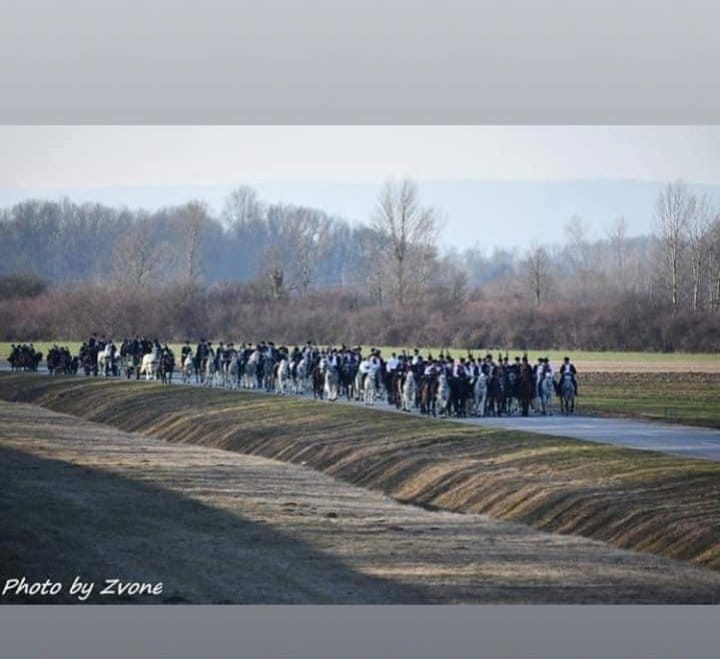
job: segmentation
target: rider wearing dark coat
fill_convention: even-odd
[[[570,359],[567,355],[564,359],[564,361],[559,370],[561,382],[565,373],[570,373],[576,396],[578,396],[578,388],[576,376],[577,375],[577,371],[574,365],[570,361]]]

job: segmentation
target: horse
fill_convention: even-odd
[[[140,371],[140,375],[145,375],[146,381],[157,379],[157,372],[159,361],[159,348],[155,345],[150,353],[143,355]]]
[[[453,412],[456,417],[466,417],[467,398],[471,395],[471,388],[469,383],[469,379],[465,376],[455,376],[448,379],[448,383],[450,390],[450,395],[448,403],[448,410]]]
[[[359,364],[355,373],[353,386],[354,394],[354,400],[359,401],[363,398],[364,392],[364,383],[367,376],[368,368],[368,361],[364,361]]]
[[[505,410],[505,403],[504,378],[501,369],[495,368],[488,380],[487,385],[487,412],[495,416],[501,416]]]
[[[338,397],[339,381],[339,376],[337,367],[326,364],[325,373],[325,391],[329,401],[336,401]]]
[[[212,353],[207,358],[205,367],[204,380],[203,384],[209,387],[213,387],[215,382],[215,378],[217,371],[215,359]]]
[[[551,410],[551,406],[553,391],[555,388],[555,383],[551,372],[547,371],[542,379],[541,379],[539,387],[539,395],[541,406],[543,416],[544,415],[552,414]]]
[[[517,411],[516,386],[517,375],[509,368],[504,370],[502,377],[503,384],[502,389],[504,396],[502,403],[502,409],[508,416],[512,416],[515,411]]]
[[[246,388],[253,389],[257,387],[258,366],[261,359],[261,355],[260,351],[256,349],[251,352],[247,359],[242,377],[243,381],[243,387]]]
[[[183,384],[189,384],[191,380],[194,370],[194,366],[195,360],[192,353],[188,353],[185,357],[181,365],[181,370],[182,380]]]
[[[318,399],[322,400],[324,397],[324,371],[322,362],[318,362],[312,370],[311,375],[313,394],[314,399]]]
[[[441,416],[447,416],[450,410],[449,409],[451,392],[446,373],[441,373],[438,377],[436,399],[439,410],[438,411]]]
[[[532,376],[532,372],[529,366],[525,364],[521,368],[515,383],[515,393],[521,409],[522,416],[525,417],[529,416],[529,411],[530,403],[534,396],[535,388]]]
[[[561,407],[561,412],[566,415],[574,413],[575,407],[575,390],[571,373],[565,373],[559,384]]]
[[[400,368],[397,368],[386,374],[385,382],[386,384],[388,405],[393,405],[398,409],[400,409],[402,404],[402,387],[404,374]]]
[[[158,362],[157,375],[164,384],[171,384],[173,373],[175,369],[175,361],[173,356],[167,352],[163,352]]]
[[[402,396],[401,407],[403,411],[412,412],[415,402],[417,390],[415,379],[415,373],[409,369],[405,375],[405,380],[402,386]]]
[[[420,383],[420,408],[421,414],[429,416],[436,416],[436,399],[438,388],[438,379],[436,375],[432,374],[422,376]]]
[[[473,386],[473,396],[474,412],[475,416],[485,416],[485,409],[488,392],[488,377],[484,372],[480,371],[475,379]]]
[[[275,394],[285,396],[288,379],[288,360],[283,358],[279,360],[275,367]]]
[[[374,369],[370,368],[364,381],[363,398],[364,405],[374,405],[377,394],[377,389],[376,385],[377,381],[376,377],[376,373]]]
[[[344,360],[340,365],[339,376],[340,394],[345,396],[349,402],[352,400],[354,394],[353,390],[355,378],[355,365],[348,360]]]
[[[307,369],[306,358],[301,358],[300,360],[294,361],[290,369],[290,376],[292,384],[291,387],[292,392],[296,395],[304,393],[306,387]]]
[[[102,350],[97,353],[97,370],[103,374],[106,377],[112,373],[113,365],[113,359],[114,347],[112,342],[108,342]]]

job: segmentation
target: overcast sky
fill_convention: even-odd
[[[411,176],[418,179],[589,179],[594,178],[666,181],[681,177],[696,183],[720,184],[720,127],[349,127],[85,126],[71,127],[1,126],[0,131],[0,188],[97,188],[113,186],[248,183],[274,181],[314,181],[377,182],[389,176]]]
[[[475,243],[488,249],[564,240],[564,228],[572,215],[579,215],[589,224],[595,237],[603,237],[609,225],[621,214],[627,218],[631,234],[651,232],[655,199],[662,184],[681,177],[720,203],[720,127],[460,126],[456,127],[354,126],[309,127],[189,126],[0,126],[0,205],[9,205],[27,197],[57,198],[66,195],[78,201],[96,201],[115,206],[155,208],[200,198],[209,202],[212,211],[218,213],[228,192],[237,184],[254,185],[263,201],[311,205],[353,221],[367,221],[374,208],[379,183],[388,178],[412,177],[420,182],[421,201],[439,207],[444,218],[443,245],[459,247]]]

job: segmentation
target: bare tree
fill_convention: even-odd
[[[248,186],[239,186],[228,195],[225,201],[222,213],[222,218],[226,227],[239,232],[250,224],[254,223],[261,219],[263,214],[263,206],[257,197],[256,191],[252,188]]]
[[[289,289],[297,290],[301,295],[306,295],[314,282],[318,266],[327,255],[331,245],[332,219],[321,211],[305,207],[278,205],[268,207],[268,220],[270,231],[270,243],[265,260],[272,269],[277,268],[284,269],[290,282]]]
[[[135,227],[122,238],[113,253],[114,269],[114,279],[135,289],[144,288],[158,269],[160,254],[160,249],[155,248],[148,233],[139,227]]]
[[[565,228],[568,239],[568,245],[570,249],[570,258],[577,273],[580,277],[582,283],[585,284],[590,274],[591,268],[591,250],[589,241],[590,227],[579,215],[573,215]]]
[[[695,196],[690,192],[684,182],[679,180],[672,184],[668,184],[659,195],[656,204],[656,211],[655,220],[658,236],[662,247],[665,264],[665,274],[668,282],[672,311],[676,312],[679,308],[680,296],[681,258],[682,258],[686,233],[697,203]]]
[[[439,223],[437,211],[430,207],[423,207],[419,204],[417,186],[412,180],[404,180],[398,186],[391,181],[386,181],[378,196],[377,207],[372,219],[372,226],[382,236],[384,249],[391,261],[396,290],[396,302],[399,307],[406,299],[408,291],[408,280],[410,264],[414,257],[418,262],[418,267],[422,265],[439,234]]]
[[[715,214],[708,197],[704,196],[697,201],[689,218],[687,230],[692,276],[692,307],[695,312],[701,306],[700,295],[709,253],[711,230]]]
[[[626,261],[627,221],[624,216],[619,216],[615,220],[612,226],[608,232],[608,237],[611,249],[614,259],[615,280],[621,290],[625,290],[626,286],[626,279],[625,275],[626,265]]]
[[[183,264],[184,276],[189,283],[195,283],[199,277],[201,269],[200,254],[202,231],[209,221],[207,206],[204,202],[193,200],[185,205],[181,210],[183,237]]]
[[[711,293],[711,306],[713,310],[720,311],[720,214],[718,214],[714,220],[710,229],[709,244],[709,270]]]
[[[319,264],[327,254],[330,245],[329,240],[331,225],[331,219],[323,213],[310,209],[302,209],[297,210],[294,219],[296,224],[295,229],[295,263],[296,275],[302,295],[306,295],[315,278],[316,271]]]
[[[551,259],[545,247],[535,245],[529,252],[525,260],[525,269],[531,288],[536,306],[540,306],[547,293],[549,282]]]

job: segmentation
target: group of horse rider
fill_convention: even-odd
[[[572,410],[577,392],[577,369],[566,356],[557,373],[547,357],[541,357],[532,365],[526,354],[511,361],[508,354],[495,356],[489,353],[477,358],[469,351],[466,356],[454,357],[447,351],[442,351],[435,357],[430,353],[424,356],[420,350],[393,352],[387,359],[377,347],[365,352],[361,346],[322,347],[310,340],[302,346],[276,346],[271,340],[254,343],[213,342],[202,338],[194,348],[187,339],[180,349],[180,369],[184,383],[194,377],[196,382],[211,386],[217,384],[232,388],[241,387],[274,391],[279,394],[312,392],[315,397],[335,400],[341,396],[371,404],[385,396],[388,403],[408,411],[418,408],[422,413],[448,416],[521,414],[527,417],[531,409],[544,414],[549,411],[549,397],[572,394]],[[175,356],[168,344],[142,336],[123,340],[119,348],[110,339],[94,334],[81,346],[78,358],[86,375],[123,375],[170,381],[176,368]],[[69,351],[53,346],[53,364],[66,365]]]
[[[157,357],[150,361],[157,364],[161,373],[166,372],[172,373],[175,369],[175,359],[172,349],[166,344],[161,344],[157,338],[153,339],[138,335],[133,339],[124,338],[119,348],[115,344],[112,338],[99,337],[94,332],[86,341],[81,344],[78,357],[86,375],[102,373],[104,375],[115,375],[126,374],[128,378],[134,375],[137,380],[140,376],[143,359],[147,354]]]
[[[43,357],[42,353],[36,351],[32,343],[28,344],[11,344],[11,348],[8,360],[11,366],[11,370],[16,371],[20,370],[29,371],[36,371]]]
[[[454,358],[443,350],[436,359],[430,353],[425,358],[419,350],[395,352],[385,360],[380,349],[372,348],[365,354],[361,347],[342,346],[322,348],[309,340],[301,347],[276,346],[272,341],[256,343],[214,343],[202,339],[194,350],[187,340],[181,350],[181,365],[187,368],[186,378],[194,372],[199,381],[210,382],[207,378],[208,373],[218,373],[226,386],[233,386],[245,379],[245,386],[261,388],[283,394],[288,392],[303,393],[305,380],[316,397],[334,399],[340,396],[361,400],[370,383],[375,398],[386,392],[388,403],[401,407],[402,390],[410,372],[415,385],[415,406],[428,413],[435,413],[433,390],[445,382],[449,391],[447,404],[439,406],[442,414],[465,415],[476,383],[480,380],[487,387],[487,397],[478,413],[509,414],[514,398],[526,416],[531,406],[544,413],[546,408],[534,405],[542,396],[542,382],[552,383],[552,392],[559,396],[562,382],[566,374],[572,386],[573,398],[577,395],[577,369],[567,356],[558,370],[559,380],[548,357],[538,358],[537,363],[531,365],[526,355],[511,362],[507,354],[496,359],[489,353],[478,359],[469,352],[467,357]],[[430,389],[429,404],[424,407],[422,400],[423,389]],[[252,378],[247,378],[247,370],[252,364]]]
[[[60,346],[54,344],[49,348],[46,360],[48,371],[53,374],[75,375],[78,371],[80,361],[78,356],[73,356],[68,348],[64,346]]]

